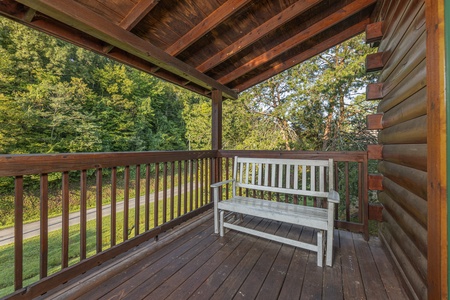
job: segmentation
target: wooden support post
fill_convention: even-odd
[[[383,145],[367,145],[368,157],[370,159],[376,160],[380,160],[383,159]]]
[[[379,100],[383,98],[383,83],[375,83],[367,85],[366,90],[366,100]]]
[[[366,28],[365,32],[366,34],[366,42],[367,44],[371,43],[380,42],[383,36],[383,23],[381,20],[380,22],[372,23],[367,25]]]
[[[384,66],[383,57],[383,52],[379,52],[373,54],[367,55],[366,60],[366,72],[372,72],[381,70]]]
[[[383,191],[383,182],[382,184],[383,179],[383,175],[381,174],[370,174],[368,177],[368,182],[369,190],[378,191]]]
[[[382,118],[383,118],[383,114],[371,114],[373,115],[368,115],[366,119],[367,128],[370,130],[379,130],[383,129]]]
[[[222,92],[217,90],[213,90],[212,93],[212,150],[218,150],[222,149]]]

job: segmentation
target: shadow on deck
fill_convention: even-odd
[[[157,241],[148,242],[98,267],[91,270],[42,296],[43,299],[61,298],[65,300],[74,298],[95,299],[189,299],[229,299],[233,298],[264,299],[408,299],[400,282],[377,237],[371,237],[369,242],[364,241],[361,235],[335,229],[335,254],[333,267],[318,268],[316,264],[316,253],[230,231],[222,239],[213,233],[212,211],[192,220],[168,233]],[[248,226],[306,241],[315,239],[314,229],[248,217],[244,219]]]

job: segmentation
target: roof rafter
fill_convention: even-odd
[[[230,73],[223,76],[218,80],[219,83],[226,84],[242,76],[265,63],[269,62],[276,57],[300,44],[309,38],[316,35],[337,24],[343,20],[369,6],[376,2],[376,0],[356,0],[341,9],[307,28],[284,42],[279,44],[263,54],[251,60],[234,70]]]
[[[128,31],[132,29],[158,4],[160,0],[142,0],[137,3],[119,24],[119,26]],[[115,47],[111,45],[104,46],[103,52],[108,53]]]
[[[303,1],[300,1],[293,4],[258,27],[254,29],[238,40],[211,57],[197,67],[197,70],[204,73],[243,50],[254,43],[259,40],[270,32],[280,27],[316,4],[321,2],[321,0],[307,0]]]
[[[24,4],[53,18],[112,45],[162,68],[203,87],[210,90],[215,89],[222,91],[225,97],[237,99],[237,93],[209,77],[183,62],[169,55],[165,52],[152,44],[123,29],[119,26],[107,20],[78,3],[73,1],[67,2],[47,0],[18,0],[17,2]]]
[[[274,66],[262,73],[245,82],[238,85],[233,88],[238,91],[242,91],[247,89],[270,78],[277,74],[282,72],[306,60],[311,58],[320,53],[334,46],[335,46],[352,37],[355,36],[364,31],[366,25],[370,23],[370,19],[366,19],[350,27],[336,35],[301,53],[282,62]]]
[[[140,0],[133,8],[125,17],[120,23],[119,26],[128,31],[129,31],[133,28],[158,4],[160,0]]]
[[[173,44],[166,49],[165,51],[172,56],[176,56],[198,40],[225,20],[235,13],[241,8],[252,0],[229,0],[224,4],[219,7],[219,8],[209,15],[202,21],[183,36]]]

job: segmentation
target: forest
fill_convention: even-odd
[[[0,153],[5,154],[173,150],[191,150],[210,149],[211,107],[210,99],[193,93],[132,68],[23,26],[1,17],[0,25]],[[376,136],[365,128],[365,116],[375,110],[374,104],[365,100],[365,86],[374,79],[365,73],[364,60],[366,55],[377,50],[365,44],[362,36],[358,36],[241,93],[238,100],[228,100],[223,102],[223,149],[311,150],[324,151],[364,150],[367,143],[374,143]]]

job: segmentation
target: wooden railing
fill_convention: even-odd
[[[341,201],[336,212],[335,227],[345,229],[355,232],[363,233],[366,240],[369,238],[368,221],[368,210],[369,206],[368,201],[368,163],[367,152],[320,152],[298,151],[251,151],[221,150],[219,153],[219,164],[222,175],[220,179],[225,180],[230,179],[234,156],[273,158],[314,159],[326,159],[333,158],[335,165],[335,181],[334,185],[336,190],[340,193]],[[306,199],[298,199],[294,198],[294,202],[304,201],[302,204],[306,204]],[[228,197],[229,189],[225,189],[224,196]],[[320,204],[314,199],[312,205]]]
[[[67,154],[43,155],[0,155],[0,177],[5,178],[10,177],[14,182],[14,291],[13,298],[24,295],[28,298],[35,297],[89,269],[152,238],[157,238],[159,234],[210,208],[210,185],[213,179],[216,151],[195,151],[185,152],[165,152],[117,153]],[[35,195],[39,200],[39,257],[39,281],[24,288],[24,267],[29,267],[30,261],[23,261],[24,254],[24,211],[29,210],[27,199]],[[57,210],[62,216],[60,245],[55,245],[49,242],[49,205],[53,206],[59,202]],[[55,248],[60,248],[60,270],[55,274],[48,273],[56,268],[49,263],[49,253]],[[70,210],[79,211],[79,229],[69,226]],[[90,227],[87,215],[89,203],[93,204],[95,211],[95,225]],[[74,235],[78,241],[78,251],[72,250]],[[108,218],[104,212],[104,205],[110,205]],[[117,212],[118,204],[123,204],[123,212]],[[94,243],[87,242],[94,239]]]
[[[64,154],[46,155],[0,155],[0,178],[10,178],[14,183],[14,225],[14,291],[12,298],[35,297],[68,280],[152,238],[156,238],[163,232],[211,208],[210,183],[230,178],[233,156],[298,158],[307,159],[334,159],[336,165],[335,186],[342,196],[336,219],[336,226],[368,235],[367,152],[344,152],[222,151],[172,151],[165,152]],[[30,205],[28,199],[34,195],[37,199],[39,207],[39,267],[37,282],[24,282],[24,268],[29,262],[24,262],[24,231],[24,213]],[[55,213],[55,204],[57,214],[62,215],[60,237],[56,245],[49,238],[49,225],[50,215]],[[59,252],[59,268],[50,265],[49,255],[56,247]],[[76,211],[80,218],[79,227],[68,224],[72,211]],[[87,215],[91,207],[95,207],[95,219],[89,222]],[[118,211],[119,204],[123,205],[123,212]],[[73,250],[74,238],[78,250]],[[222,195],[229,193],[226,187]],[[103,213],[107,206],[108,214]]]

